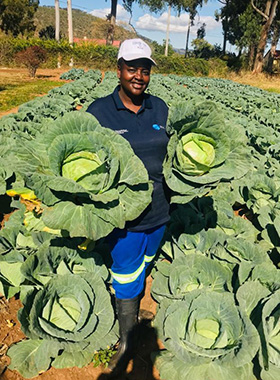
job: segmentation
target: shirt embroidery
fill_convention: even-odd
[[[153,124],[152,128],[153,127],[155,130],[166,129],[162,126],[157,124]]]
[[[123,134],[129,131],[126,129],[122,129],[120,130],[116,130],[114,131],[118,134]]]

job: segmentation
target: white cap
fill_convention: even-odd
[[[151,61],[152,64],[156,65],[155,61],[151,58],[151,50],[148,44],[143,41],[142,39],[137,38],[135,39],[128,39],[122,42],[119,49],[118,56],[118,61],[121,57],[122,58],[127,61],[135,60],[136,59],[145,58]]]

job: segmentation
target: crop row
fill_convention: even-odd
[[[280,218],[279,119],[280,97],[251,87],[217,79],[154,75],[147,91],[165,100],[169,107],[169,116],[166,130],[170,137],[162,172],[171,191],[172,214],[153,273],[152,295],[159,305],[154,324],[165,348],[154,355],[162,379],[233,380],[278,380],[280,369]],[[9,194],[14,211],[0,232],[0,292],[9,298],[18,293],[24,305],[18,316],[27,339],[11,346],[8,353],[12,360],[10,368],[18,370],[24,377],[30,378],[52,366],[58,368],[87,365],[93,358],[94,352],[114,344],[117,339],[117,325],[111,303],[110,253],[105,238],[115,227],[123,228],[126,222],[135,219],[150,202],[152,188],[145,167],[135,155],[126,140],[98,124],[95,118],[84,111],[93,100],[111,93],[118,82],[115,73],[106,73],[102,81],[101,72],[74,70],[63,76],[73,81],[53,90],[46,96],[22,105],[18,113],[3,117],[0,121],[0,182],[0,194]]]

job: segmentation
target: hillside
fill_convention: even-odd
[[[88,38],[104,39],[106,38],[108,23],[103,19],[93,16],[90,14],[74,8],[72,12],[74,37],[83,38],[86,36]],[[55,11],[54,7],[40,6],[35,15],[34,22],[36,26],[35,36],[38,36],[40,30],[50,25],[55,27]],[[135,32],[133,30],[129,25],[125,24],[124,27],[116,26],[115,39],[118,40],[122,40],[128,38],[132,38],[136,36]],[[67,11],[65,8],[60,8],[60,27],[61,35],[67,38],[68,34]]]

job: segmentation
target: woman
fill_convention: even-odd
[[[116,298],[116,307],[120,330],[120,341],[117,352],[110,361],[109,366],[110,370],[124,369],[130,358],[133,346],[132,338],[137,322],[140,301],[144,286],[146,269],[154,257],[164,233],[165,225],[169,218],[169,205],[167,192],[162,173],[162,164],[165,156],[168,139],[165,129],[168,111],[166,104],[160,98],[144,93],[149,83],[151,68],[155,63],[151,56],[151,49],[142,39],[131,39],[123,42],[119,48],[117,72],[119,80],[119,85],[111,95],[94,101],[89,107],[87,111],[94,115],[102,126],[110,128],[120,134],[129,141],[135,153],[143,162],[153,183],[154,188],[151,203],[147,208],[135,221],[127,223],[125,230],[114,230],[107,239],[111,247],[113,284]]]

